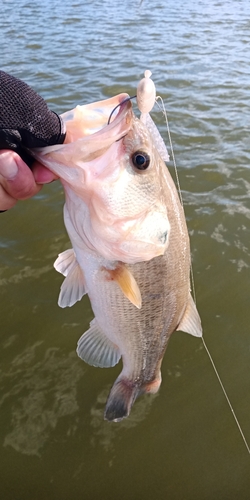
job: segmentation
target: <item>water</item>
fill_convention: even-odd
[[[61,310],[56,304],[62,278],[51,267],[57,255],[69,246],[62,219],[63,193],[58,182],[45,187],[35,199],[19,203],[15,208],[1,216],[0,288],[1,300],[0,431],[1,497],[6,500],[83,499],[143,499],[197,500],[249,498],[250,476],[250,460],[201,341],[181,332],[173,334],[163,362],[163,382],[158,396],[140,398],[134,406],[130,418],[119,424],[103,422],[103,410],[109,389],[120,370],[120,366],[107,370],[96,369],[82,363],[75,354],[76,342],[93,317],[87,298],[70,309]],[[141,7],[129,0],[52,1],[1,0],[1,68],[24,80],[45,98],[52,109],[60,113],[72,108],[78,103],[86,103],[112,96],[119,92],[134,94],[138,82],[147,68],[152,71],[157,90],[166,104],[181,184],[191,242],[197,301],[204,328],[204,336],[249,443],[250,441],[250,331],[250,270],[249,266],[250,206],[250,156],[249,139],[250,117],[249,48],[250,39],[249,0],[154,1],[144,0]],[[163,116],[156,111],[153,117],[166,138]]]

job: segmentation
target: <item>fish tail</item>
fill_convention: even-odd
[[[104,416],[105,420],[111,421],[118,422],[125,418],[129,415],[131,408],[135,400],[140,393],[140,388],[128,380],[123,378],[115,382],[110,392],[106,405],[105,412]]]

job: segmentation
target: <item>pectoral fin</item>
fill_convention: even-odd
[[[90,328],[82,335],[78,342],[77,347],[77,353],[79,357],[87,363],[94,366],[99,367],[110,367],[115,366],[118,362],[121,356],[118,347],[109,340],[106,336],[101,330],[95,319],[90,323]]]
[[[82,271],[76,259],[75,253],[73,249],[70,249],[60,254],[54,264],[55,269],[66,277],[61,287],[58,301],[58,305],[63,308],[74,305],[77,301],[81,300],[82,296],[86,293],[84,282],[84,276]]]
[[[187,306],[181,321],[179,324],[177,329],[190,334],[197,337],[202,337],[202,329],[200,317],[197,310],[196,306],[190,293]]]
[[[54,267],[57,271],[65,276],[67,276],[71,268],[74,264],[76,262],[76,258],[75,253],[73,249],[69,249],[59,254],[54,264]]]
[[[108,274],[110,280],[116,281],[119,286],[124,294],[128,299],[134,305],[139,309],[141,308],[142,302],[140,290],[135,279],[133,275],[125,265],[120,264],[113,270],[109,270],[105,268]]]

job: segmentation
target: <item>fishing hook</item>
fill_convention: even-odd
[[[107,124],[108,125],[110,124],[111,118],[116,109],[123,104],[128,101],[137,97],[136,95],[131,97],[129,95],[129,97],[125,99],[116,106],[112,111],[109,117]]]

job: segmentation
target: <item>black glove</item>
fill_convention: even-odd
[[[46,146],[63,143],[66,135],[64,124],[60,117],[52,111],[50,111],[45,101],[35,91],[22,81],[0,70],[0,149],[10,149],[18,153],[25,162],[31,167],[34,160],[32,156],[27,152],[27,149]]]

